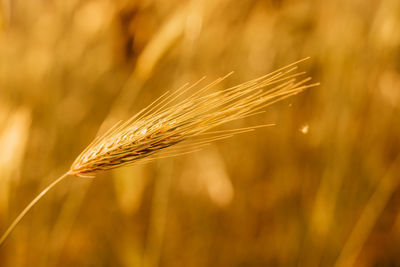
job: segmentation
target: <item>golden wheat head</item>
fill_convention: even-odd
[[[172,94],[166,93],[126,122],[117,124],[102,136],[95,139],[77,158],[72,165],[69,174],[79,176],[89,176],[98,172],[130,164],[149,161],[157,158],[172,156],[196,150],[212,141],[229,137],[235,134],[248,131],[268,125],[261,125],[253,127],[221,131],[209,131],[217,126],[235,120],[256,114],[266,106],[298,93],[309,87],[315,86],[318,84],[307,84],[311,78],[304,78],[297,82],[298,77],[304,75],[304,72],[292,73],[297,69],[296,62],[264,76],[230,88],[207,94],[205,92],[228,77],[231,73],[202,88],[195,93],[172,105],[171,103],[198,85],[204,78],[189,87],[188,83]],[[191,143],[183,142],[190,139]]]

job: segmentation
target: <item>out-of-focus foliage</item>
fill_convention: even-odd
[[[93,180],[70,177],[46,196],[22,222],[0,250],[0,266],[353,266],[400,266],[399,172],[400,167],[400,2],[396,0],[374,1],[352,0],[275,0],[255,1],[217,0],[167,1],[155,0],[121,1],[101,0],[63,1],[24,1],[2,0],[0,17],[0,231],[4,230],[20,211],[40,190],[69,168],[72,161],[93,138],[115,121],[129,117],[166,91],[207,75],[209,81],[234,70],[236,75],[225,82],[226,86],[245,81],[307,56],[313,57],[302,66],[322,85],[266,109],[264,114],[236,122],[232,128],[274,122],[276,127],[259,130],[216,143],[200,152],[150,164],[123,168],[99,175]]]

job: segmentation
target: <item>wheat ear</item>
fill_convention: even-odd
[[[200,84],[204,78],[192,85],[186,84],[174,93],[167,92],[127,121],[118,123],[103,135],[95,139],[76,159],[68,172],[61,176],[46,188],[22,211],[3,235],[0,240],[0,246],[25,215],[48,191],[69,175],[84,177],[93,177],[96,173],[131,164],[145,163],[156,159],[190,153],[198,150],[213,141],[228,138],[236,134],[252,131],[257,128],[270,126],[273,124],[268,124],[229,130],[209,131],[220,125],[260,113],[263,108],[300,92],[307,88],[317,86],[319,83],[307,84],[312,79],[308,77],[299,81],[295,80],[305,74],[304,72],[293,73],[297,68],[296,64],[309,58],[307,58],[291,64],[258,78],[233,87],[206,94],[205,92],[221,83],[229,74],[200,89],[195,93],[185,97],[189,91]]]

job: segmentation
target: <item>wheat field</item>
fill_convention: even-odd
[[[95,136],[105,132],[118,121],[128,119],[168,91],[173,92],[188,82],[193,83],[204,77],[208,84],[233,71],[231,76],[213,89],[217,91],[257,78],[298,60],[311,57],[298,66],[320,84],[265,108],[262,113],[222,125],[219,130],[244,129],[258,125],[275,124],[214,142],[198,151],[98,173],[95,179],[69,177],[51,191],[30,211],[0,248],[0,266],[343,266],[400,266],[400,186],[400,2],[396,0],[374,1],[312,0],[192,0],[184,1],[136,0],[27,1],[3,0],[0,5],[0,195],[0,234],[4,232],[22,209],[44,188],[66,171]]]

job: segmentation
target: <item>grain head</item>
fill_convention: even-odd
[[[230,137],[235,134],[251,131],[259,127],[269,126],[272,124],[259,125],[252,127],[229,130],[215,131],[210,130],[225,123],[257,114],[265,107],[318,84],[309,84],[310,78],[303,78],[298,81],[297,79],[306,73],[302,72],[293,73],[297,69],[296,62],[269,74],[233,87],[210,93],[206,92],[228,77],[231,73],[218,79],[188,96],[182,97],[191,90],[198,87],[204,78],[192,85],[186,84],[173,93],[167,92],[126,122],[119,122],[103,135],[95,139],[78,157],[72,165],[69,174],[79,176],[90,176],[98,172],[126,165],[151,161],[157,158],[174,156],[195,151],[213,141]],[[179,97],[184,99],[174,103]]]

